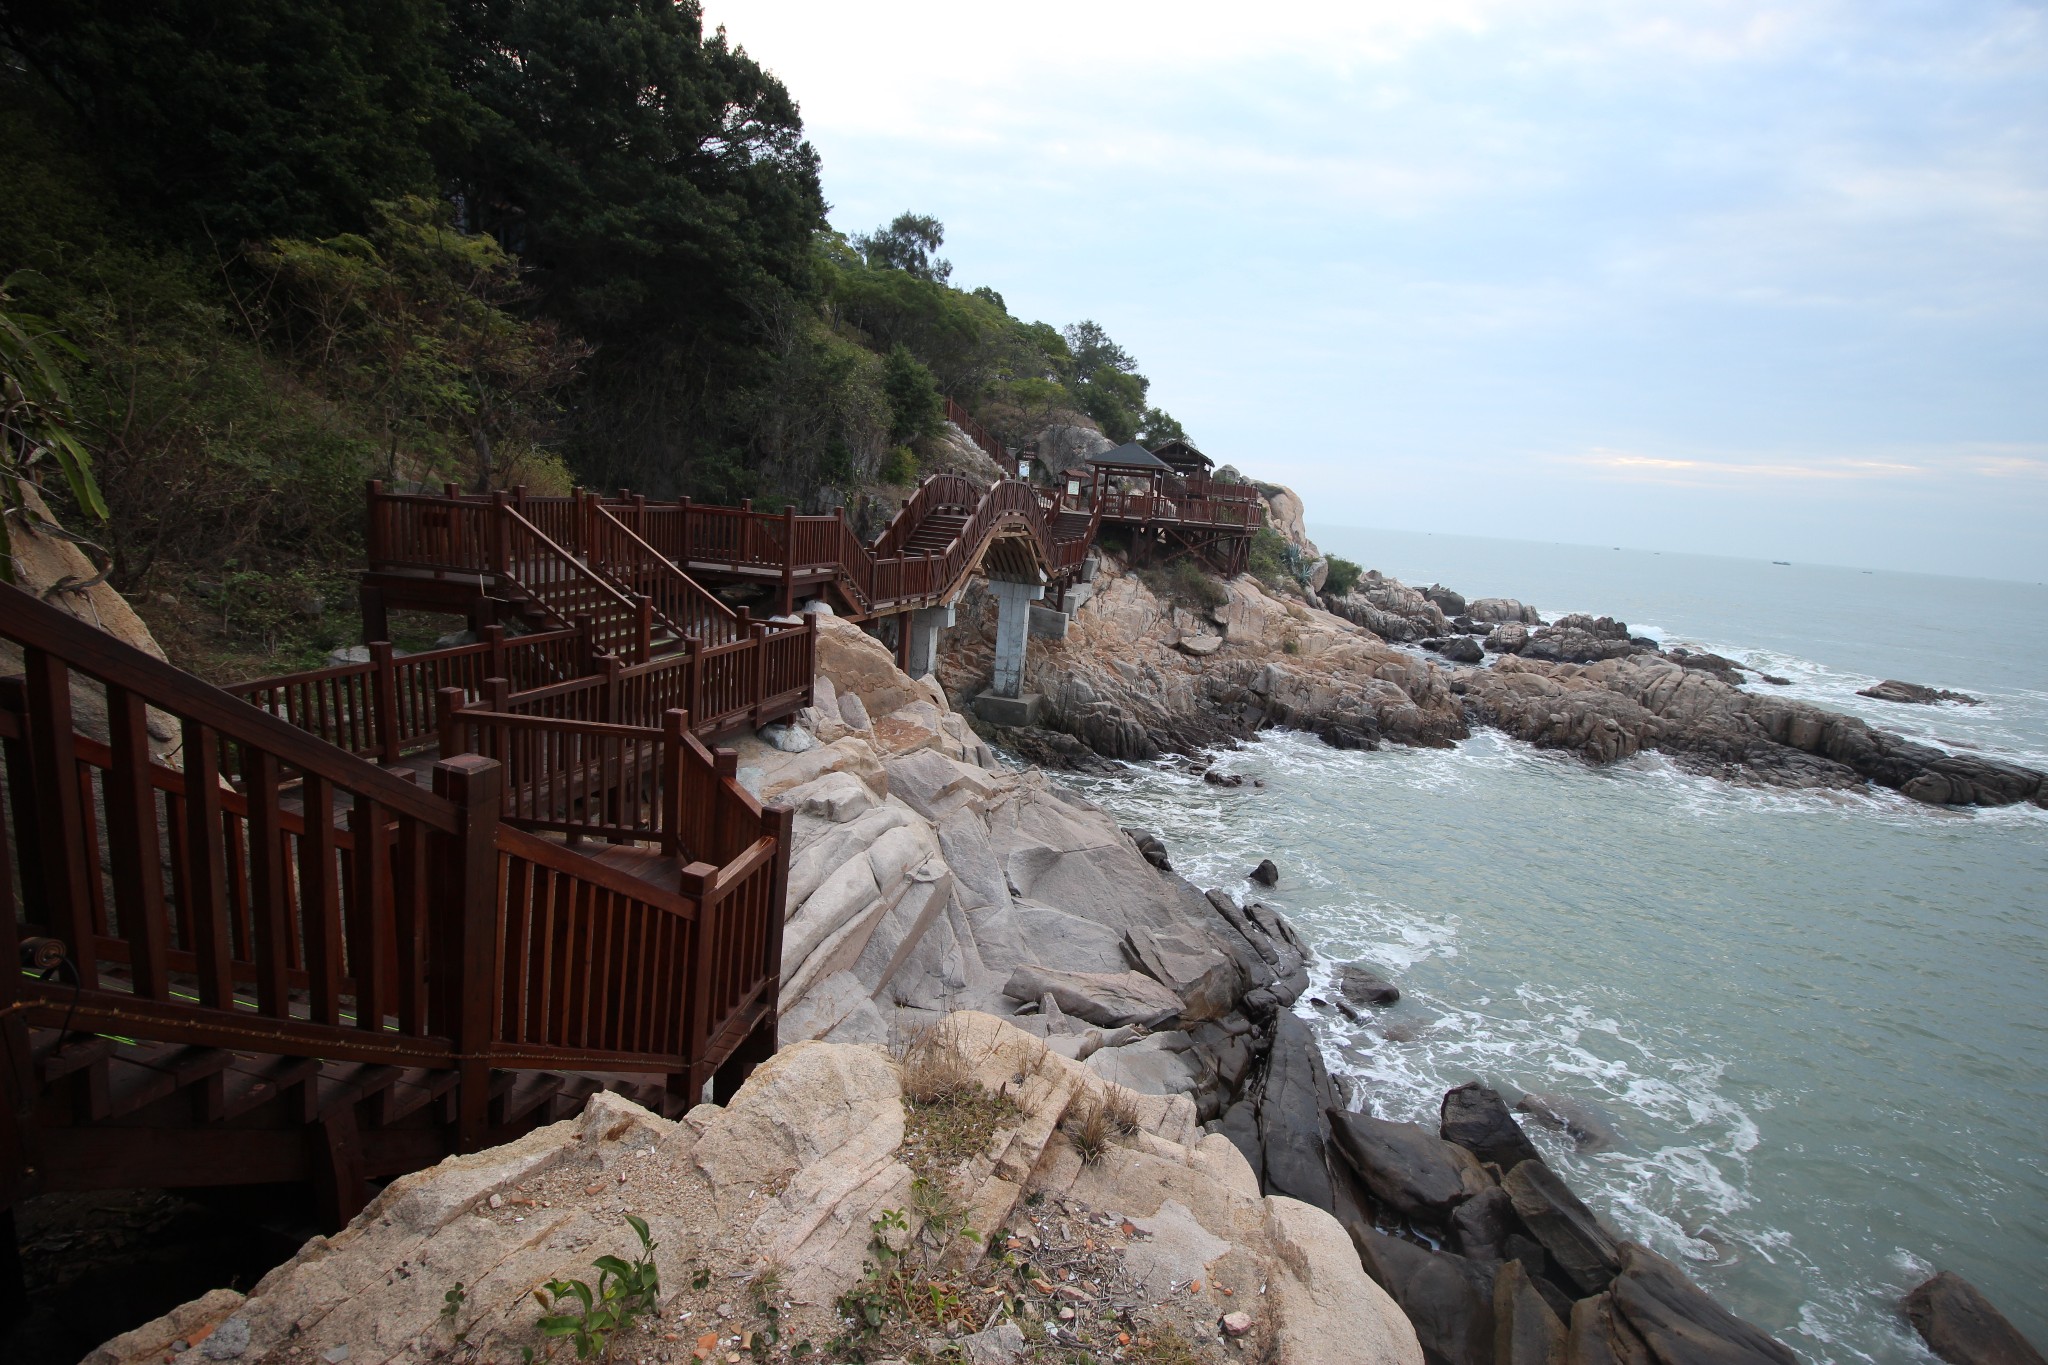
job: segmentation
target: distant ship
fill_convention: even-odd
[[[1790,566],[1790,561],[1771,561],[1774,565],[1785,566]]]

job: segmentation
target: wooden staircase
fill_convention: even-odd
[[[263,708],[201,682],[13,588],[0,588],[0,638],[19,648],[23,676],[0,680],[0,944],[23,965],[0,980],[0,1210],[43,1190],[311,1181],[331,1223],[351,1217],[378,1180],[502,1140],[571,1111],[596,1089],[617,1089],[669,1114],[734,1084],[774,1046],[790,814],[759,805],[737,782],[732,753],[705,748],[686,714],[671,707],[656,728],[534,717],[469,705],[462,687],[422,687],[486,668],[539,681],[589,643],[568,631],[447,651],[403,678],[370,664],[313,682],[257,685]],[[440,745],[420,783],[375,761],[410,736]],[[435,726],[422,731],[423,696],[439,702]]]

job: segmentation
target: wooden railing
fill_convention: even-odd
[[[600,808],[618,837],[638,837],[622,811],[635,800],[646,737],[622,726],[616,748],[576,749],[568,760],[529,738],[501,745],[502,760],[475,753],[444,756],[427,791],[12,588],[0,588],[0,637],[21,646],[24,676],[1,681],[0,951],[15,961],[24,935],[60,943],[63,974],[49,981],[0,972],[0,1021],[288,1056],[455,1069],[459,1074],[458,1143],[472,1149],[486,1138],[494,1065],[667,1073],[680,1093],[703,1081],[765,998],[772,1016],[789,834],[788,812],[765,810],[738,785],[729,754],[710,755],[689,733],[660,737],[654,827],[669,847],[691,855],[671,893],[506,822],[506,809]],[[74,695],[104,693],[109,739],[77,733]],[[583,769],[613,783],[565,795],[536,784],[535,774]],[[556,734],[556,727],[494,716],[497,734]],[[170,716],[177,748],[157,754],[152,713]],[[438,698],[443,724],[469,716],[452,687]],[[13,1160],[12,1108],[0,1114],[0,1155]]]
[[[578,545],[587,563],[628,594],[648,597],[656,614],[676,635],[709,645],[729,643],[747,634],[737,613],[676,567],[675,563],[647,542],[620,515],[644,523],[645,500],[609,508],[593,495],[584,495],[581,508],[584,519],[581,536],[570,544]]]
[[[649,659],[655,626],[712,650],[743,641],[749,630],[744,618],[695,583],[691,570],[778,579],[787,599],[795,582],[835,581],[861,614],[935,605],[956,593],[989,537],[1000,529],[1032,539],[1049,580],[1072,574],[1089,553],[1100,519],[1184,521],[1204,525],[1256,527],[1261,509],[1230,491],[1241,486],[1203,484],[1217,496],[1188,495],[1177,499],[1109,493],[1072,507],[1007,477],[983,491],[961,476],[938,474],[921,485],[871,546],[860,542],[841,509],[821,516],[692,503],[656,503],[634,495],[537,498],[517,489],[488,501],[454,492],[442,498],[387,494],[371,486],[372,567],[426,568],[442,574],[481,570],[511,579],[558,622],[592,615],[601,646],[636,664]],[[949,544],[928,554],[909,550],[912,540],[941,513],[965,519]],[[1085,535],[1055,535],[1053,523],[1064,509],[1089,512]],[[507,541],[502,550],[490,547],[493,534]],[[458,557],[442,566],[434,558],[443,553]]]
[[[472,700],[483,695],[486,679],[501,678],[517,691],[542,688],[589,673],[595,653],[589,631],[580,628],[512,637],[496,626],[484,628],[477,643],[399,656],[388,643],[371,644],[369,661],[250,681],[227,688],[233,695],[348,753],[389,763],[432,743],[437,735],[439,694],[453,687]]]

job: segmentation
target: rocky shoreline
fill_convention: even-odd
[[[627,1212],[650,1222],[663,1291],[630,1337],[632,1359],[667,1362],[936,1359],[1186,1365],[1189,1359],[1456,1365],[1782,1365],[1794,1355],[1591,1212],[1544,1162],[1500,1094],[1475,1081],[1446,1093],[1436,1128],[1371,1118],[1369,1097],[1339,1094],[1298,1005],[1309,990],[1314,953],[1272,905],[1193,885],[1173,869],[1170,841],[1132,829],[1035,768],[1009,767],[991,738],[1051,768],[1201,751],[1276,725],[1311,730],[1335,746],[1450,745],[1481,723],[1603,763],[1651,748],[1752,781],[1891,785],[1922,801],[2040,799],[2039,775],[1935,753],[1846,718],[1746,690],[1729,660],[1661,651],[1605,617],[1544,622],[1531,607],[1368,576],[1349,594],[1287,596],[1242,577],[1195,602],[1166,599],[1139,573],[1107,559],[1062,639],[1033,641],[1026,682],[1045,696],[1046,727],[991,735],[953,707],[985,666],[985,614],[966,601],[937,679],[911,679],[858,627],[821,616],[815,706],[738,744],[742,781],[796,813],[782,967],[781,1053],[724,1106],[704,1105],[676,1125],[604,1095],[579,1119],[397,1181],[341,1235],[315,1239],[247,1295],[221,1290],[102,1347],[91,1362],[512,1360],[546,1353],[533,1291],[631,1246]],[[1972,1291],[1944,1283],[1922,1291],[1913,1320],[1953,1365],[2038,1361],[1988,1327]],[[856,1330],[880,1263],[920,1267],[919,1289],[988,1304]],[[1352,1015],[1398,997],[1398,985],[1342,965],[1333,974]],[[967,1079],[935,1089],[920,1077],[937,1038]],[[1532,1117],[1571,1129],[1570,1103],[1529,1096]],[[980,1119],[934,1119],[956,1101]]]
[[[1276,517],[1295,539],[1294,561],[1308,567],[1297,583],[1264,584],[1249,575],[1207,585],[1208,601],[1171,596],[1113,556],[1104,559],[1086,603],[1070,614],[1061,637],[1031,640],[1024,684],[1044,697],[1042,728],[985,734],[1048,768],[1087,768],[1095,757],[1140,761],[1168,754],[1195,756],[1277,726],[1309,731],[1338,748],[1452,744],[1480,725],[1599,766],[1655,750],[1691,771],[1729,782],[1782,788],[1889,789],[1929,805],[1997,806],[2028,802],[2048,808],[2048,776],[2017,764],[1943,749],[1777,693],[1787,680],[1748,672],[1721,656],[1661,646],[1608,616],[1567,615],[1546,623],[1536,608],[1510,598],[1468,599],[1437,584],[1421,590],[1369,571],[1346,594],[1320,594],[1326,562],[1293,519]],[[988,677],[994,630],[993,609],[971,593],[947,642],[938,678],[963,703]],[[1890,680],[1861,694],[1902,705],[1976,705],[1964,694]]]

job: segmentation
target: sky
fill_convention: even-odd
[[[1345,4],[1041,0],[1032,6],[707,0],[706,18],[787,83],[820,155],[833,226],[864,232],[909,209],[943,220],[956,285],[994,287],[1024,320],[1095,320],[1137,357],[1158,402],[1215,457],[1301,492],[1314,525],[1387,527],[2041,581],[2048,578],[2048,2],[1858,0],[1354,0]]]

